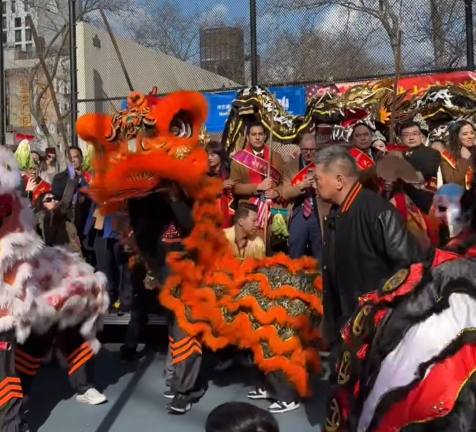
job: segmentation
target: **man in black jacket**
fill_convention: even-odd
[[[325,218],[323,260],[324,310],[324,323],[326,337],[331,349],[339,336],[340,329],[355,311],[360,296],[382,287],[385,281],[399,269],[418,261],[420,254],[415,240],[407,230],[399,213],[389,202],[366,189],[358,182],[359,172],[355,160],[345,149],[338,147],[329,147],[318,152],[315,159],[316,187],[318,195],[324,200],[332,204],[329,216]]]
[[[429,214],[433,201],[433,196],[437,189],[437,176],[441,161],[441,156],[440,152],[424,145],[425,137],[420,125],[416,122],[411,121],[403,124],[400,129],[401,139],[402,143],[407,149],[405,155],[405,159],[418,171],[422,174],[426,182],[424,188],[419,189],[409,185],[406,186],[406,193],[423,213]]]
[[[169,252],[183,252],[182,240],[189,236],[193,228],[193,202],[187,198],[175,183],[164,184],[160,186],[166,186],[168,193],[155,192],[143,198],[130,199],[128,203],[131,227],[133,231],[136,244],[149,269],[149,274],[145,281],[146,285],[164,285],[170,273],[170,268],[166,260]],[[190,410],[193,403],[203,395],[204,391],[201,387],[198,379],[201,368],[202,349],[200,340],[190,336],[180,328],[175,317],[171,317],[169,321],[170,359],[172,363],[173,372],[169,378],[171,390],[164,393],[164,397],[172,400],[165,408],[174,413],[183,414]],[[141,298],[136,295],[133,304],[133,318],[139,326],[144,314],[135,308],[140,308]],[[125,345],[125,349],[135,348],[130,339]]]

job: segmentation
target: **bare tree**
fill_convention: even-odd
[[[371,38],[372,32],[368,33],[366,38],[356,39],[347,33],[344,28],[342,32],[331,34],[316,28],[311,19],[303,21],[298,29],[285,29],[277,32],[269,45],[275,49],[268,49],[262,57],[260,77],[266,83],[289,82],[306,82],[320,80],[326,81],[350,79],[360,76],[368,76],[380,73],[381,65],[379,61],[370,57],[366,49],[367,40]]]
[[[323,11],[332,7],[344,9],[370,17],[378,22],[387,36],[394,55],[395,65],[397,64],[397,51],[399,29],[404,31],[404,50],[409,53],[414,52],[413,56],[405,61],[412,66],[424,67],[420,60],[422,51],[426,51],[430,42],[433,53],[432,64],[427,61],[425,67],[443,68],[460,66],[465,45],[463,35],[465,31],[464,20],[464,0],[427,0],[421,1],[395,0],[269,0],[277,10],[298,11]]]
[[[432,50],[432,57],[425,63],[421,66],[425,68],[446,69],[465,66],[466,56],[466,37],[465,14],[465,4],[464,0],[428,0],[427,9],[424,13],[412,14],[417,32],[414,38],[416,43],[424,43],[431,40]]]
[[[400,20],[402,0],[361,0],[357,1],[353,0],[271,0],[275,7],[278,9],[290,11],[305,10],[317,12],[326,10],[330,7],[339,7],[348,10],[364,14],[378,21],[385,31],[387,35],[394,54],[395,64],[397,64],[398,41],[398,37],[401,26]]]
[[[70,79],[69,60],[69,13],[67,0],[22,0],[23,5],[28,12],[32,27],[37,32],[34,55],[30,56],[29,88],[30,92],[31,113],[37,125],[41,130],[49,147],[55,148],[61,165],[64,166],[65,152],[69,143],[65,132],[68,126],[73,127],[69,122],[70,110],[69,104],[63,104],[63,110],[55,106],[55,118],[51,118],[48,114],[52,105],[57,105],[59,90],[66,99],[69,95],[69,84]],[[77,15],[78,22],[85,19],[92,13],[102,8],[107,11],[117,11],[127,7],[128,0],[85,0],[78,2]],[[50,130],[50,124],[55,124],[57,130],[63,133],[57,134]],[[58,85],[58,82],[64,82],[63,86]]]
[[[176,2],[166,2],[152,7],[152,9],[138,11],[135,17],[126,24],[134,40],[141,45],[152,48],[181,60],[194,63],[198,61],[199,55],[199,30],[200,24],[196,14],[186,14],[185,9]]]

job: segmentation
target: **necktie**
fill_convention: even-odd
[[[310,189],[306,190],[306,193],[303,205],[303,210],[302,208],[304,219],[308,219],[312,213],[312,192]]]

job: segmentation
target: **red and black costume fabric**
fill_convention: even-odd
[[[15,347],[16,341],[14,331],[0,332],[0,432],[18,432],[21,420],[20,413],[23,398],[22,383],[15,370]]]
[[[408,432],[470,431],[476,428],[476,380],[474,376],[476,363],[476,241],[469,247],[459,248],[458,253],[451,250],[436,249],[427,260],[397,271],[380,289],[360,297],[357,310],[341,332],[341,345],[337,363],[331,379],[333,386],[325,427],[326,432],[346,431],[371,432],[403,431]]]

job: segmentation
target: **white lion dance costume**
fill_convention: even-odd
[[[0,319],[0,432],[15,432],[19,430],[21,401],[23,394],[20,376],[33,376],[40,369],[41,359],[37,365],[30,353],[17,349],[17,344],[24,344],[31,335],[45,335],[53,328],[64,329],[77,327],[84,345],[77,348],[77,355],[69,358],[71,368],[77,367],[100,348],[96,336],[99,317],[106,313],[109,301],[105,290],[106,278],[102,273],[94,273],[94,269],[75,255],[71,254],[60,248],[46,247],[33,230],[33,214],[28,201],[22,198],[18,189],[20,182],[20,174],[17,161],[11,152],[0,146]]]

